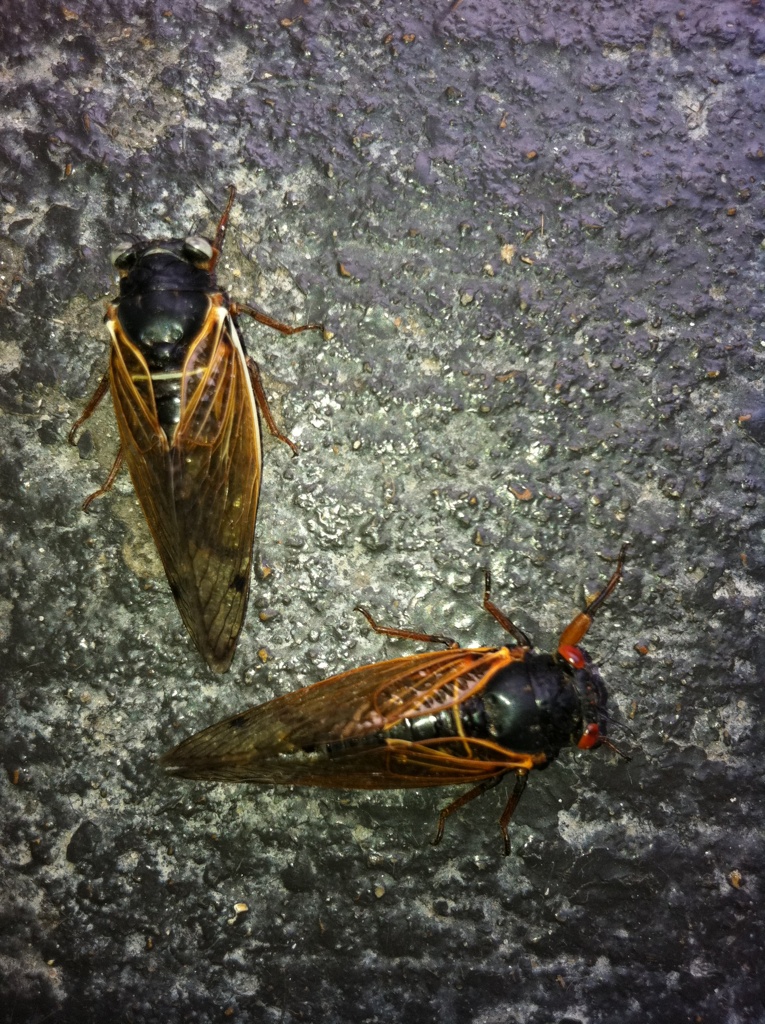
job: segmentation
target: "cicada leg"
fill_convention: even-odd
[[[499,821],[499,826],[503,837],[504,845],[504,852],[505,856],[510,854],[511,849],[508,831],[508,825],[517,807],[526,786],[528,775],[527,770],[516,770],[516,778],[514,786]]]
[[[275,437],[288,445],[295,455],[298,451],[297,445],[278,429],[263,388],[259,368],[255,362],[248,356],[247,361],[248,370],[256,400],[270,431]],[[231,303],[229,307],[230,316],[236,321],[237,315],[248,315],[258,322],[288,335],[308,330],[323,330],[323,324],[310,324],[295,326],[286,325],[250,305]],[[226,206],[218,223],[213,244],[213,254],[208,269],[210,273],[214,272],[223,247],[229,219],[236,195],[236,188],[232,183],[229,187],[229,196]]]
[[[496,776],[480,783],[445,807],[440,812],[436,835],[432,841],[432,845],[437,845],[442,839],[447,818],[473,800],[497,786],[508,772],[502,772]],[[524,769],[517,769],[514,787],[508,799],[499,821],[499,825],[503,838],[505,856],[509,855],[511,848],[508,830],[508,825],[516,809],[525,789],[528,775],[528,771]]]
[[[478,784],[471,789],[454,800],[440,811],[436,833],[431,845],[438,845],[443,837],[446,819],[472,801],[498,785],[506,773],[501,771],[499,774]]]
[[[360,612],[366,619],[372,629],[376,632],[383,635],[428,643],[437,643],[445,645],[448,649],[459,649],[459,644],[453,639],[443,635],[423,633],[407,629],[382,626],[376,622],[370,613],[361,606],[355,606],[354,610]]]
[[[93,413],[109,389],[110,383],[110,378],[108,370],[102,378],[88,403],[80,416],[73,425],[69,433],[68,438],[69,444],[76,445],[75,436],[80,427]]]
[[[289,445],[295,455],[299,452],[294,442],[279,430],[272,415],[265,392],[263,388],[258,365],[252,358],[248,356],[247,363],[251,381],[258,405],[266,421],[270,432],[278,439]],[[286,325],[255,308],[244,304],[232,303],[229,308],[231,316],[235,319],[239,315],[247,315],[264,325],[272,328],[286,335],[290,335],[309,330],[324,330],[323,324],[307,324],[295,326]]]
[[[121,468],[124,459],[122,447],[120,447],[104,485],[89,495],[84,502],[82,506],[82,511],[87,512],[92,502],[106,494],[111,488]]]
[[[75,435],[80,427],[93,413],[109,389],[110,383],[110,376],[108,370],[102,378],[91,398],[80,417],[75,421],[68,435],[69,444],[76,444]],[[94,500],[100,498],[110,490],[122,465],[123,459],[123,453],[120,447],[106,481],[103,486],[95,491],[86,498],[82,506],[82,511],[87,511]]]
[[[616,569],[604,587],[588,605],[586,611],[578,614],[564,630],[559,639],[558,650],[566,660],[571,660],[569,649],[578,645],[587,633],[596,614],[613,592],[621,580],[626,551],[628,544],[623,544],[618,557]]]
[[[490,613],[502,627],[502,628],[512,636],[521,647],[532,648],[533,644],[527,635],[508,618],[490,599],[491,581],[491,574],[489,570],[485,568],[484,572],[485,580],[485,584],[483,604],[484,609]]]
[[[291,335],[309,330],[324,330],[324,325],[319,323],[313,323],[295,326],[285,324],[252,306],[232,302],[230,309],[231,315],[235,317],[242,314],[247,315],[264,325],[276,330],[286,335]]]
[[[240,314],[246,314],[261,323],[288,335],[308,330],[324,330],[323,324],[307,324],[294,327],[283,323],[255,308],[244,304],[232,303],[229,308],[232,316],[235,317]],[[229,184],[229,196],[226,206],[217,226],[216,233],[213,243],[213,255],[207,268],[210,273],[214,272],[222,250],[232,207],[237,193],[235,185]]]
[[[229,187],[229,197],[223,213],[217,226],[216,233],[213,243],[213,255],[210,261],[209,268],[209,272],[213,273],[223,248],[229,217],[236,195],[236,188],[232,183]]]
[[[259,366],[251,357],[247,357],[247,366],[254,394],[260,410],[272,435],[289,446],[294,455],[298,455],[298,448],[295,443],[278,429],[267,399],[262,383]]]

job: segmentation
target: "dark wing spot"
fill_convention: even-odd
[[[247,584],[247,574],[239,573],[234,579],[230,587],[230,589],[234,590],[241,594],[244,591]]]
[[[230,720],[229,727],[236,729],[243,728],[246,722],[246,715],[240,715]]]
[[[169,585],[173,596],[177,603],[179,599],[181,594],[181,589],[179,585],[173,581],[169,581]]]

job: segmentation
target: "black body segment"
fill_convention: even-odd
[[[377,736],[379,743],[391,739],[406,739],[414,742],[441,738],[490,740],[502,747],[524,754],[543,755],[546,764],[555,759],[563,747],[577,743],[582,732],[583,710],[573,671],[550,655],[525,649],[523,658],[511,662],[496,673],[476,695],[466,700],[451,711],[407,716],[389,730]],[[606,703],[605,688],[597,676],[602,697],[600,707],[604,710]]]

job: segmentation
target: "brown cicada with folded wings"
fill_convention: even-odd
[[[599,672],[580,644],[598,611],[621,579],[624,548],[613,575],[587,608],[563,630],[554,654],[535,651],[527,637],[490,601],[488,573],[483,605],[517,641],[501,648],[462,649],[450,638],[379,626],[367,611],[361,610],[374,630],[395,637],[447,644],[447,650],[419,654],[353,669],[232,716],[185,740],[162,758],[163,765],[176,776],[202,780],[352,789],[417,788],[471,783],[473,787],[442,810],[435,842],[440,841],[447,817],[512,772],[516,781],[499,822],[506,854],[510,851],[508,824],[523,792],[529,771],[548,766],[566,745],[590,750],[603,744],[616,749],[607,738],[607,693]]]
[[[120,435],[120,448],[106,484],[87,499],[84,508],[110,488],[124,460],[128,469],[183,620],[202,656],[216,673],[226,671],[233,657],[247,607],[262,465],[259,409],[273,434],[295,448],[277,429],[269,409],[257,365],[247,354],[237,318],[243,314],[285,334],[322,329],[320,323],[290,327],[249,306],[231,302],[216,283],[216,271],[235,194],[233,185],[213,241],[199,236],[143,241],[118,248],[111,258],[120,276],[120,295],[107,307],[106,322],[111,339],[110,365],[87,407],[72,429],[69,440],[110,390]]]

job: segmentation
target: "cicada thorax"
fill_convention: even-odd
[[[215,350],[220,342],[222,324],[228,314],[225,296],[215,289],[214,276],[166,250],[138,257],[138,262],[122,279],[120,297],[106,313],[117,349],[126,344],[135,350],[134,364],[128,370],[139,392],[153,403],[158,422],[172,444],[184,408],[188,406],[203,382],[205,373],[212,366]]]
[[[575,668],[558,655],[527,650],[523,659],[510,665],[495,677],[477,699],[481,701],[484,718],[489,733],[501,745],[517,751],[544,755],[544,765],[555,759],[563,748],[578,745],[583,735],[592,723],[605,735],[607,695],[602,679],[586,652],[581,651],[584,660],[581,668]]]
[[[402,741],[412,744],[425,744],[451,756],[491,762],[509,768],[541,768],[552,762],[564,747],[578,744],[591,721],[605,734],[606,691],[598,672],[586,655],[586,666],[578,671],[557,656],[526,649],[513,648],[509,651],[514,657],[496,671],[476,694],[447,708],[429,708],[426,702],[411,711],[389,728],[358,738],[325,745],[327,757],[341,758],[345,752],[358,749],[360,742],[368,747],[374,744],[384,745]]]

